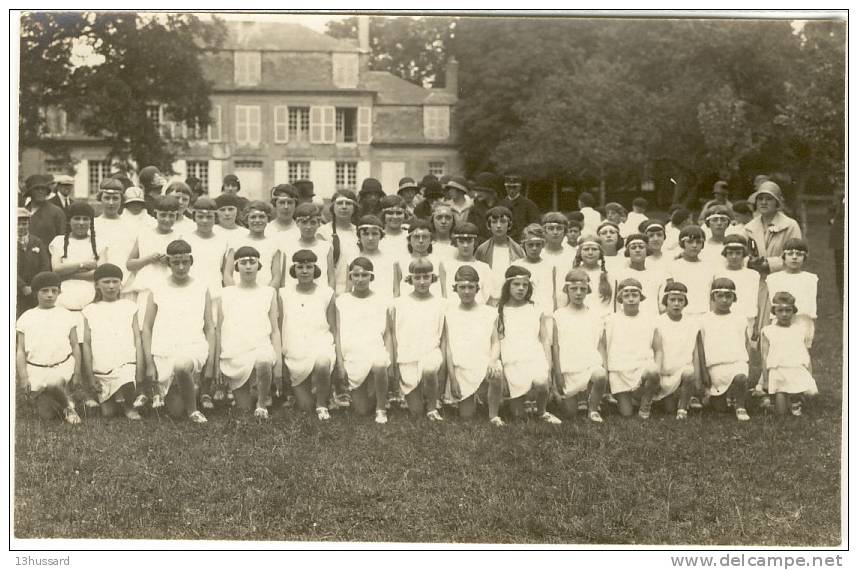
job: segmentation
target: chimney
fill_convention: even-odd
[[[458,61],[452,56],[447,62],[446,66],[445,83],[445,90],[458,97]]]
[[[371,52],[370,45],[370,20],[368,15],[358,15],[358,46],[360,51],[359,56],[359,67],[361,76],[369,70],[369,65]]]
[[[366,52],[370,52],[370,27],[369,16],[365,15],[358,15],[358,45],[361,50]]]

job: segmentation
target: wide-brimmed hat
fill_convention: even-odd
[[[72,176],[66,175],[58,175],[54,177],[54,183],[57,185],[74,185],[74,180]]]
[[[144,191],[140,187],[132,186],[125,189],[124,194],[124,202],[126,205],[134,202],[145,203]]]
[[[729,193],[727,181],[722,180],[715,183],[713,187],[713,193],[718,194],[720,193],[727,194]]]
[[[400,193],[406,190],[414,190],[415,192],[419,190],[419,187],[413,179],[409,177],[405,177],[399,180],[397,193]]]

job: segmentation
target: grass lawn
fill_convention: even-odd
[[[649,422],[607,415],[605,425],[592,425],[579,418],[555,427],[533,422],[494,429],[485,422],[446,421],[442,426],[411,418],[397,410],[386,427],[338,410],[328,424],[282,409],[266,424],[224,411],[209,414],[210,424],[199,426],[151,416],[141,423],[94,418],[77,427],[41,422],[25,404],[16,408],[14,533],[19,538],[110,538],[610,544],[659,544],[832,546],[841,543],[840,480],[842,324],[823,215],[814,217],[808,270],[820,275],[819,314],[814,350],[814,371],[821,393],[802,418],[779,418],[751,409],[752,422],[740,425],[732,414],[694,413],[683,424],[657,411]]]

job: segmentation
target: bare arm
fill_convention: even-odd
[[[544,354],[550,370],[553,368],[552,350],[553,334],[553,318],[548,315],[542,315],[540,321],[540,328],[539,339],[543,348]]]
[[[769,381],[767,361],[769,349],[769,341],[765,333],[762,333],[760,339],[761,361],[762,374],[758,386],[767,388],[769,385]]]
[[[334,263],[333,254],[333,248],[329,247],[327,255],[327,281],[330,288],[335,289],[336,287],[336,268]]]
[[[396,307],[392,305],[388,311],[388,328],[390,332],[391,346],[391,360],[394,365],[397,361],[397,350],[396,327]]]
[[[155,303],[152,295],[149,296],[142,334],[142,341],[146,363],[145,377],[149,380],[154,380],[156,372],[154,360],[152,353],[152,335],[154,323],[156,318],[158,309]]]
[[[275,353],[275,364],[273,369],[273,373],[276,393],[278,394],[282,391],[283,365],[281,339],[281,334],[279,328],[279,316],[277,294],[275,289],[269,309],[269,318],[271,330],[270,340]]]
[[[281,286],[282,262],[282,255],[279,249],[278,249],[273,256],[271,264],[271,275],[272,277],[269,286],[273,287],[275,290]]]
[[[29,383],[26,365],[26,359],[25,336],[23,332],[16,332],[16,371],[17,381],[19,388],[28,391]]]
[[[559,395],[563,395],[565,391],[563,377],[560,368],[559,336],[556,322],[555,320],[554,327],[552,349],[553,362],[555,363],[553,370],[553,375],[555,386]]]
[[[72,356],[74,360],[74,374],[72,378],[71,385],[74,386],[81,382],[81,355],[80,344],[77,336],[76,327],[72,327],[69,334],[69,341],[71,346]]]
[[[397,260],[394,264],[393,291],[394,297],[399,297],[401,293],[400,284],[402,277],[400,264]]]
[[[91,342],[91,332],[86,318],[84,318],[84,328],[82,348],[82,374],[91,387],[95,386],[92,349]]]
[[[655,363],[657,364],[659,370],[663,370],[663,362],[664,358],[663,343],[660,333],[657,328],[654,332],[653,337],[652,347],[654,356]]]
[[[135,272],[147,265],[161,261],[161,254],[155,253],[145,257],[140,258],[139,243],[136,241],[126,263],[126,268],[130,271]]]
[[[51,264],[53,272],[57,273],[61,278],[69,278],[73,276],[82,279],[91,278],[94,270],[98,264],[93,260],[78,262],[71,261],[67,259],[63,260],[61,251],[51,253]]]
[[[338,308],[334,302],[336,312],[335,323],[335,330],[334,337],[335,345],[336,367],[337,370],[341,375],[344,370],[343,364],[343,360],[341,334],[341,315]]]
[[[212,303],[210,294],[207,289],[205,294],[204,317],[204,332],[208,347],[208,356],[207,361],[204,367],[204,374],[206,378],[212,378],[214,374],[217,351],[217,333],[212,313]]]
[[[145,354],[143,348],[142,335],[140,330],[138,317],[136,313],[135,313],[132,320],[133,338],[134,338],[136,358],[136,368],[135,379],[138,384],[143,381],[145,369]]]
[[[497,319],[495,319],[492,329],[492,333],[490,353],[489,371],[493,378],[501,378],[503,374],[502,364],[500,358],[500,343],[499,334],[497,328]]]

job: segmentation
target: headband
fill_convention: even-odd
[[[788,307],[793,309],[797,309],[796,308],[795,304],[781,303],[777,303],[779,304],[773,304],[772,306],[773,310],[774,308],[783,307]]]
[[[523,239],[521,243],[525,244],[529,242],[538,242],[545,243],[545,239],[541,237],[534,236],[530,236]]]
[[[680,244],[692,239],[695,240],[704,241],[705,243],[705,237],[702,237],[698,235],[691,236],[687,235],[679,239]]]
[[[246,254],[239,257],[234,257],[234,262],[236,262],[243,259],[253,259],[259,261],[260,261],[260,257],[258,255]]]
[[[639,287],[635,285],[627,285],[619,289],[620,294],[628,290],[635,291],[639,293],[642,293],[642,289]]]
[[[712,289],[710,293],[723,292],[729,292],[735,294],[736,292],[735,290],[726,288],[714,288],[716,289]]]
[[[351,269],[349,273],[351,274],[355,273],[356,268],[357,269],[362,269],[364,273],[374,276],[375,275],[373,271],[367,270],[358,265]]]
[[[649,231],[653,228],[655,228],[659,229],[663,231],[665,230],[665,226],[660,223],[654,222],[645,226],[644,231],[644,232]]]
[[[783,254],[791,254],[800,253],[807,256],[808,252],[807,251],[800,249],[789,249],[783,251]]]
[[[382,229],[381,227],[375,224],[364,224],[357,226],[357,230],[375,228],[373,229],[377,229],[381,231]]]
[[[294,218],[296,222],[304,221],[308,221],[319,218],[319,214],[314,214],[316,215],[299,216]]]
[[[643,239],[639,238],[634,238],[625,243],[626,248],[633,243],[641,243],[647,246],[647,242]]]
[[[454,282],[454,286],[463,285],[478,285],[480,284],[476,281],[468,280],[459,280]]]
[[[453,239],[460,238],[471,238],[475,239],[479,236],[477,234],[469,233],[455,233],[452,235]]]
[[[594,240],[585,240],[581,242],[579,242],[578,246],[580,247],[584,245],[589,244],[595,245],[601,247],[601,245],[598,241]]]
[[[516,276],[512,276],[505,278],[506,283],[515,279],[524,279],[528,281],[528,282],[532,282],[531,278],[529,276],[525,275],[514,275]]]
[[[343,201],[347,201],[356,206],[357,206],[357,202],[346,196],[340,195],[338,196],[331,201],[336,204],[338,202]]]
[[[705,220],[708,221],[712,219],[719,218],[723,218],[729,220],[730,218],[728,215],[720,213],[714,213],[707,216],[706,216]]]

